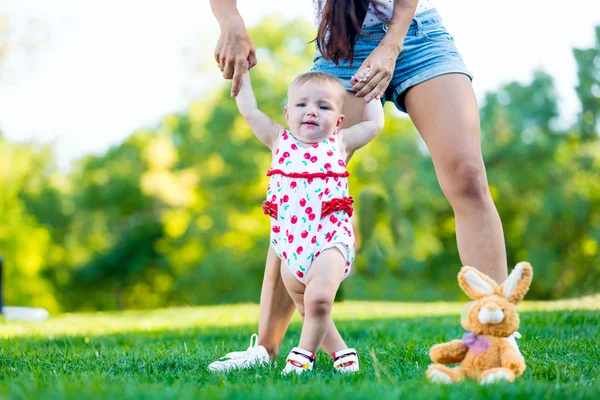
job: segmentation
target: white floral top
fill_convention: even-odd
[[[388,24],[392,16],[394,0],[371,0],[367,14],[363,23],[363,29],[382,22]],[[314,23],[318,28],[321,18],[321,12],[327,0],[313,0],[314,18]],[[415,13],[417,15],[427,10],[435,8],[434,4],[434,0],[419,0]]]

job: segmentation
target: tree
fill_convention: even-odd
[[[44,273],[49,257],[60,257],[60,249],[53,241],[49,231],[27,210],[28,202],[22,198],[23,193],[42,190],[47,178],[47,167],[52,163],[48,148],[36,149],[30,145],[13,144],[5,140],[0,133],[0,215],[0,253],[4,257],[5,271],[4,282],[5,304],[10,305],[38,306],[47,308],[52,313],[60,308],[52,286],[45,278]],[[56,215],[58,211],[49,204],[47,210],[49,215]]]
[[[573,51],[576,62],[577,62],[579,83],[576,89],[576,91],[582,106],[582,110],[579,116],[579,127],[582,137],[588,139],[597,137],[598,131],[598,123],[600,116],[600,26],[597,26],[595,30],[596,42],[595,47],[588,49],[574,49]]]

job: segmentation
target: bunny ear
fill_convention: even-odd
[[[464,266],[460,271],[458,275],[458,281],[461,288],[468,296],[474,300],[493,294],[498,285],[494,280],[472,267]]]
[[[504,297],[508,299],[511,303],[516,304],[524,297],[528,290],[532,280],[533,272],[531,265],[526,262],[520,262],[515,267],[509,276],[502,284],[500,288]]]

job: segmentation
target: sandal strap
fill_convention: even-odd
[[[298,347],[294,347],[291,351],[291,353],[294,353],[299,354],[307,358],[312,362],[314,362],[315,358],[315,354],[309,351]]]
[[[294,347],[286,359],[286,363],[290,363],[296,367],[304,369],[310,369],[314,365],[315,359],[315,355],[309,351],[300,348],[298,347]]]
[[[359,362],[357,351],[353,348],[342,350],[333,354],[334,362],[334,368],[346,367]]]

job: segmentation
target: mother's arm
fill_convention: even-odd
[[[410,24],[414,16],[418,0],[395,0],[393,12],[388,31],[378,46],[370,54],[359,69],[356,75],[352,77],[351,82],[353,85],[353,89],[358,97],[364,97],[367,102],[373,99],[380,99],[383,95],[389,84],[392,78],[396,61],[400,52]]]

